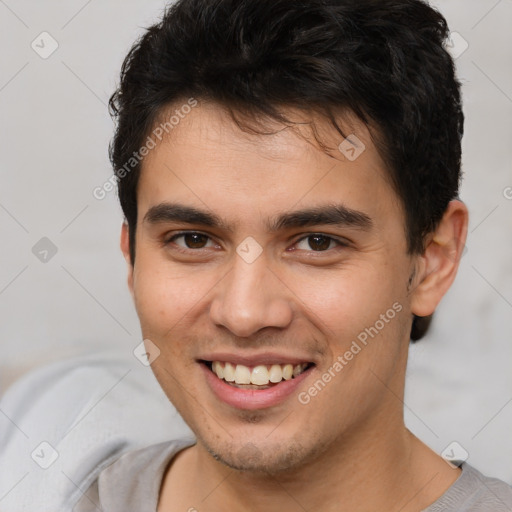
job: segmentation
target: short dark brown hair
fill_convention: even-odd
[[[464,119],[461,103],[460,84],[456,77],[453,60],[444,47],[449,31],[445,18],[423,0],[179,0],[166,8],[160,22],[148,28],[130,50],[123,63],[119,87],[109,100],[110,113],[117,121],[116,133],[110,147],[110,158],[117,176],[120,202],[129,227],[131,260],[135,260],[137,209],[136,192],[142,162],[137,162],[129,172],[119,172],[144,143],[165,110],[179,99],[190,97],[216,102],[231,112],[290,123],[283,113],[287,106],[320,113],[341,133],[334,113],[344,110],[352,112],[369,127],[405,212],[405,230],[410,254],[424,251],[425,236],[436,228],[450,201],[458,196],[461,168],[461,143]],[[419,323],[428,326],[428,320],[416,321],[416,339],[424,335]]]

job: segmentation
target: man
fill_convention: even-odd
[[[450,465],[409,432],[403,422],[404,383],[409,341],[422,337],[432,314],[455,278],[467,231],[468,211],[458,197],[463,116],[453,61],[442,46],[449,32],[444,17],[420,0],[237,0],[181,0],[167,10],[161,23],[148,29],[125,59],[119,88],[109,103],[119,125],[110,151],[126,221],[122,228],[121,247],[129,267],[128,283],[138,312],[148,358],[159,384],[197,437],[160,444],[126,454],[105,469],[73,510],[136,511],[371,511],[512,511],[512,489],[502,482],[484,476],[466,463]]]

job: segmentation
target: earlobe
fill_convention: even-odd
[[[423,318],[432,314],[455,278],[464,250],[467,233],[468,213],[466,206],[460,200],[453,200],[449,204],[438,226],[433,234],[421,258],[421,270],[417,276],[416,285],[412,293],[412,299],[411,303],[412,313]]]
[[[130,292],[133,298],[133,271],[134,271],[131,259],[130,252],[129,233],[129,229],[128,225],[126,221],[124,221],[122,226],[120,240],[120,247],[128,267],[128,276],[127,281]]]

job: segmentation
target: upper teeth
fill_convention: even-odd
[[[308,365],[307,363],[299,364],[294,366],[291,364],[284,364],[282,365],[276,364],[268,366],[264,365],[259,365],[251,368],[240,364],[234,365],[228,362],[213,361],[212,366],[212,371],[221,379],[238,384],[266,385],[270,383],[278,383],[282,380],[289,380],[293,377],[295,377],[302,373]]]

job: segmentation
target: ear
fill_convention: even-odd
[[[127,280],[129,289],[133,299],[134,294],[133,289],[133,274],[134,270],[130,255],[129,230],[128,225],[125,220],[122,225],[120,241],[120,247],[128,267],[128,276]]]
[[[453,200],[449,204],[435,232],[430,236],[428,244],[424,252],[419,258],[418,272],[414,281],[415,287],[412,292],[411,305],[412,314],[423,317],[433,314],[437,306],[453,282],[457,272],[460,260],[464,253],[468,222],[468,212],[466,206],[460,200]]]

